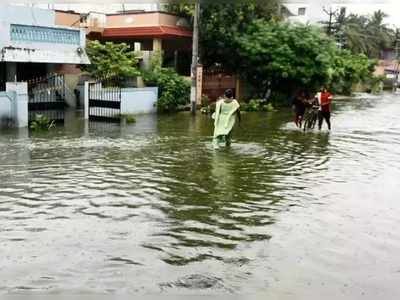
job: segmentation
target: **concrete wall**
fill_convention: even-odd
[[[0,18],[1,22],[5,22],[15,24],[20,24],[41,26],[45,26],[49,27],[54,26],[55,22],[55,11],[51,10],[37,8],[24,6],[18,6],[6,4],[0,4]]]
[[[179,18],[176,16],[168,14],[156,12],[151,13],[141,13],[118,15],[108,15],[106,25],[107,28],[118,27],[135,27],[158,26],[176,26]]]
[[[176,26],[178,22],[179,19],[180,18],[174,15],[166,14],[159,14],[159,21],[160,25],[167,26]]]
[[[20,82],[14,83],[6,82],[6,92],[0,92],[0,126],[28,127],[28,104],[27,83],[22,83]]]
[[[154,87],[148,87],[144,88],[126,88],[122,89],[121,96],[121,114],[141,114],[156,113],[156,103],[158,99],[158,88]]]
[[[31,62],[54,63],[60,63],[83,64],[89,63],[86,54],[77,54],[77,47],[85,48],[86,42],[86,35],[85,30],[77,28],[62,26],[56,26],[55,11],[51,10],[41,9],[23,6],[19,6],[4,4],[0,4],[0,49],[6,46],[3,56],[3,61],[16,62]],[[77,30],[80,34],[80,38],[79,45],[59,43],[19,41],[11,40],[10,28],[10,24],[49,27],[59,29]],[[6,47],[13,47],[13,49],[9,49]]]
[[[55,25],[55,15],[54,11],[23,6],[18,6],[6,4],[0,4],[0,46],[8,46],[10,43],[10,32],[9,24],[16,24],[36,26],[40,26],[51,27]]]
[[[106,25],[107,28],[114,27],[130,27],[153,26],[159,26],[159,13],[146,13],[144,14],[133,14],[117,15],[113,15],[107,16],[107,20]]]
[[[59,11],[56,11],[55,14],[55,24],[61,26],[65,26],[80,27],[80,14],[76,13],[72,13]]]
[[[156,107],[156,103],[158,99],[158,87],[147,87],[145,88],[123,88],[121,91],[121,114],[148,114],[157,112]],[[85,119],[89,119],[89,82],[85,82],[83,90],[84,104],[84,113]]]

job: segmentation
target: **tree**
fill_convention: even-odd
[[[369,33],[373,38],[378,51],[375,52],[373,57],[379,58],[380,52],[393,46],[395,39],[395,31],[388,27],[388,25],[384,23],[384,19],[389,16],[380,10],[378,10],[370,17],[369,22],[367,26]]]
[[[157,108],[159,112],[173,112],[178,110],[180,106],[184,106],[188,104],[190,99],[190,82],[183,77],[178,75],[173,69],[167,68],[163,68],[161,65],[162,57],[161,53],[155,53],[152,58],[150,69],[143,72],[143,78],[146,84],[150,86],[157,86],[159,89],[159,98],[157,102]]]
[[[138,59],[133,51],[130,50],[130,46],[124,43],[117,44],[111,42],[101,43],[98,41],[88,41],[86,48],[91,64],[82,66],[81,68],[92,77],[97,79],[101,79],[113,77],[122,79],[128,77],[132,77],[140,75],[140,71],[137,67],[138,63]]]
[[[225,70],[236,72],[241,63],[241,60],[236,51],[238,46],[236,43],[237,39],[246,28],[255,20],[270,20],[274,18],[278,18],[279,1],[275,0],[253,1],[245,0],[232,2],[222,1],[214,1],[207,4],[202,11],[201,15],[200,30],[200,50],[202,62],[205,66],[211,66],[215,64],[221,64]]]
[[[373,75],[377,61],[368,59],[367,55],[361,54],[353,54],[348,50],[341,50],[335,57],[334,63],[335,71],[332,77],[331,82],[331,87],[335,93],[346,94],[351,94],[352,90],[354,84],[362,82],[368,82],[373,79]]]
[[[261,90],[270,82],[273,91],[280,93],[289,94],[299,87],[310,90],[314,90],[323,84],[329,82],[333,75],[333,67],[332,58],[337,49],[333,41],[326,36],[316,27],[300,25],[292,25],[285,23],[258,21],[254,21],[238,40],[238,52],[242,61],[241,71],[252,85]]]
[[[194,13],[194,5],[184,0],[170,0],[168,4],[166,5],[165,9],[169,12],[177,15],[183,17],[190,19],[193,17]]]
[[[269,83],[274,94],[290,96],[299,89],[303,89],[313,92],[323,85],[329,85],[337,81],[348,83],[351,89],[352,84],[363,80],[372,75],[373,65],[365,55],[354,55],[347,51],[340,50],[335,44],[333,40],[321,32],[319,28],[307,25],[292,25],[287,23],[271,22],[257,20],[252,22],[237,40],[238,54],[242,62],[240,71],[246,78],[261,94]],[[342,89],[348,91],[348,86]]]
[[[224,0],[220,1],[202,0],[201,3],[202,7],[200,15],[200,55],[202,64],[206,67],[218,64],[222,65],[225,70],[235,72],[240,64],[240,59],[236,54],[235,50],[237,46],[235,43],[236,39],[247,26],[254,20],[260,19],[264,20],[279,19],[279,14],[280,0],[238,0],[234,1]],[[193,14],[193,6],[190,1],[180,0],[171,0],[170,4],[167,6],[167,10],[182,16],[192,18]]]
[[[341,41],[345,43],[344,48],[348,49],[353,53],[362,53],[371,58],[379,58],[381,51],[393,47],[395,39],[395,31],[391,29],[388,25],[384,23],[384,19],[388,16],[380,10],[375,12],[372,16],[368,16],[353,14],[346,16],[342,13],[336,15],[336,21],[334,29],[334,33],[341,38]]]

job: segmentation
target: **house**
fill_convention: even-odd
[[[166,12],[156,11],[146,11],[140,10],[126,11],[108,14],[97,12],[90,12],[79,16],[73,12],[56,10],[56,19],[59,25],[67,25],[72,26],[78,23],[86,29],[87,38],[94,40],[118,42],[124,42],[131,45],[131,49],[140,50],[143,55],[144,64],[148,63],[149,57],[153,51],[163,51],[164,66],[173,67],[182,75],[190,75],[192,36],[190,25],[187,20],[178,16]]]
[[[291,22],[307,24],[308,23],[317,25],[323,22],[329,21],[329,14],[334,12],[347,9],[346,4],[340,1],[320,0],[284,0],[281,7],[281,13],[284,18]]]
[[[67,74],[77,72],[76,65],[88,64],[89,60],[85,52],[85,31],[78,27],[61,25],[56,25],[56,11],[24,6],[19,6],[4,4],[0,4],[0,48],[1,52],[0,63],[0,90],[4,90],[5,81],[28,81],[37,78],[46,76],[48,74],[56,72]]]

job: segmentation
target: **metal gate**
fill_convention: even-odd
[[[236,76],[228,73],[222,69],[214,67],[215,68],[211,68],[203,70],[203,81],[202,94],[207,96],[211,101],[215,101],[220,97],[224,95],[224,93],[227,89],[231,89],[234,93],[235,96],[236,92]]]
[[[65,82],[64,75],[57,75],[51,75],[44,78],[39,78],[28,81],[28,103],[29,121],[34,121],[37,115],[45,115],[49,120],[60,121],[64,121],[65,101]]]
[[[118,84],[112,81],[99,81],[97,82],[89,83],[89,120],[116,121],[120,121],[121,115],[121,88],[117,86]]]

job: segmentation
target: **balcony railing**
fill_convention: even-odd
[[[45,27],[37,26],[19,25],[11,24],[10,29],[11,41],[33,42],[52,43],[57,44],[61,44],[80,45],[80,32],[76,30],[62,29]]]

